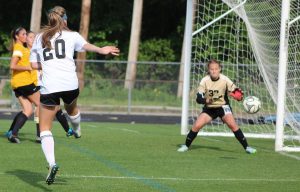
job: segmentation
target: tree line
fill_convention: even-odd
[[[138,61],[156,61],[161,62],[166,61],[170,62],[175,61],[180,61],[182,44],[184,29],[186,2],[185,0],[163,0],[144,1],[143,8],[139,50]],[[134,0],[92,0],[91,5],[88,41],[100,46],[110,44],[116,45],[120,48],[122,52],[120,56],[114,59],[126,61],[128,56],[131,27],[133,6]],[[18,26],[22,26],[29,30],[30,26],[31,12],[33,1],[25,1],[12,0],[2,3],[0,9],[0,57],[11,56],[7,48],[9,44],[10,36],[10,31]],[[80,15],[82,7],[82,1],[78,0],[70,1],[64,0],[58,1],[43,1],[41,16],[41,25],[46,24],[46,14],[48,10],[56,5],[62,6],[67,9],[68,19],[68,25],[71,30],[79,31]],[[142,65],[136,75],[142,78],[177,80],[179,67]],[[87,66],[85,70],[94,70],[99,67],[102,70],[97,70],[103,78],[113,78],[117,74],[125,77],[126,69],[125,65],[112,64],[103,66]],[[102,55],[90,54],[87,55],[86,59],[104,59]],[[1,67],[9,67],[9,66],[1,64]],[[117,72],[111,74],[111,71],[116,71],[117,68]],[[153,72],[149,75],[149,71]]]

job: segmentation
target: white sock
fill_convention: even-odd
[[[79,113],[74,116],[72,116],[68,115],[69,118],[73,128],[75,131],[80,130],[81,115],[79,111],[77,112]]]
[[[42,131],[40,134],[41,139],[41,143],[42,149],[46,158],[47,161],[50,167],[56,164],[55,162],[54,147],[54,140],[51,131]]]

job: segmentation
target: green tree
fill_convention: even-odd
[[[141,43],[140,47],[139,56],[139,61],[147,61],[166,62],[175,61],[175,54],[173,50],[171,48],[171,44],[170,40],[162,39],[151,39],[145,41]],[[137,78],[153,80],[168,80],[172,79],[177,78],[177,77],[179,66],[174,65],[148,64],[138,64],[137,71]]]

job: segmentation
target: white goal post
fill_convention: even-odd
[[[228,76],[240,87],[244,90],[245,96],[252,95],[259,97],[262,102],[262,109],[256,114],[248,114],[244,111],[241,103],[230,100],[237,122],[247,137],[266,138],[275,138],[275,151],[300,151],[300,101],[298,97],[300,93],[300,0],[285,0],[281,1],[261,0],[212,0],[208,1],[196,0],[187,0],[187,11],[185,31],[185,63],[182,105],[181,134],[185,135],[201,111],[201,107],[195,103],[196,92],[199,82],[206,72],[205,66],[208,60],[215,59],[221,62],[223,66],[223,73]],[[205,127],[198,135],[233,136],[229,129],[219,120],[214,120],[211,124]]]

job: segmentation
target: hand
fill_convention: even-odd
[[[237,88],[229,94],[230,96],[234,98],[234,99],[238,101],[242,101],[243,99],[243,91],[239,88]]]
[[[213,101],[211,98],[206,98],[206,104],[211,104]]]
[[[106,47],[102,47],[101,50],[101,54],[107,55],[108,54],[115,55],[113,56],[118,56],[120,52],[120,51],[117,47],[113,46],[104,46]]]

